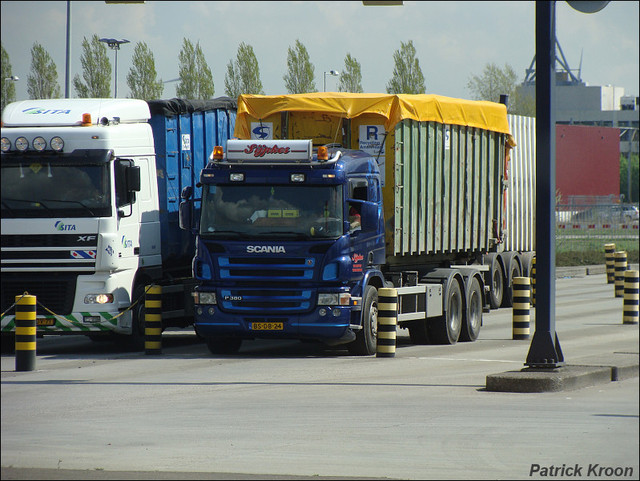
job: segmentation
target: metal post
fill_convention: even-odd
[[[627,158],[627,203],[633,203],[632,195],[631,170],[631,154],[633,137],[635,132],[631,130],[628,130],[627,133],[629,141],[628,143]]]
[[[16,306],[15,313],[15,371],[35,371],[36,361],[36,296],[26,294],[15,297]]]
[[[115,75],[114,84],[114,98],[117,98],[117,68],[118,64],[117,59],[118,54],[119,46],[115,50],[115,72],[114,77]]]
[[[531,283],[529,277],[515,277],[513,280],[513,296],[512,319],[512,340],[525,340],[530,338],[530,287]]]
[[[145,353],[148,355],[157,355],[162,353],[161,339],[162,331],[162,287],[157,285],[148,286],[145,296]]]
[[[534,255],[532,259],[531,270],[531,307],[535,307],[536,303],[535,303],[536,281],[536,258]]]
[[[615,278],[615,243],[610,243],[605,245],[605,261],[607,281],[608,284],[614,284]]]
[[[536,198],[536,244],[537,270],[535,331],[525,365],[529,367],[555,368],[565,364],[555,327],[555,190],[556,186],[555,137],[555,1],[538,1],[536,3]]]
[[[377,340],[376,357],[395,357],[396,346],[397,316],[397,290],[394,288],[380,288],[378,291],[378,306],[377,329]]]
[[[627,269],[627,251],[616,251],[614,254],[614,269],[615,273],[614,286],[614,293],[615,297],[624,297],[624,280],[625,272]]]
[[[624,288],[623,311],[623,324],[638,324],[639,314],[639,272],[636,270],[627,270],[624,274]]]
[[[70,43],[71,35],[71,4],[70,0],[67,0],[67,14],[66,37],[66,46],[65,81],[65,98],[70,98],[70,61],[71,47]]]

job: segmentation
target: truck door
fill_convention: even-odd
[[[362,273],[368,266],[384,263],[384,235],[382,219],[382,207],[380,203],[378,194],[379,190],[377,177],[350,179],[348,197],[346,204],[346,214],[350,224],[349,234],[350,234],[351,255],[354,274]]]

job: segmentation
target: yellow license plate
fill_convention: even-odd
[[[283,323],[281,322],[252,322],[251,325],[251,329],[254,330],[283,330]]]
[[[51,318],[36,318],[36,325],[39,326],[54,326],[55,324],[55,319]]]

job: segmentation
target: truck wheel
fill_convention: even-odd
[[[507,283],[505,287],[504,292],[502,307],[512,307],[513,303],[513,278],[521,276],[521,271],[519,263],[517,261],[515,256],[512,257],[508,267],[509,269],[509,274],[507,278]]]
[[[490,266],[491,287],[490,292],[490,305],[491,309],[496,309],[500,307],[503,301],[504,285],[504,275],[502,267],[496,256]]]
[[[446,293],[446,312],[441,316],[432,320],[429,325],[429,336],[436,344],[455,344],[459,339],[462,326],[463,316],[463,301],[461,288],[457,280],[452,279]]]
[[[242,342],[242,338],[230,337],[206,337],[206,343],[209,350],[212,354],[236,354],[239,350],[241,346]]]
[[[475,341],[479,334],[482,323],[483,308],[482,293],[482,288],[477,278],[473,277],[470,282],[469,289],[467,296],[466,310],[460,335],[460,341]]]
[[[356,333],[356,339],[348,345],[349,352],[354,355],[360,355],[362,356],[375,354],[376,350],[377,336],[378,300],[378,293],[376,288],[370,285],[365,288],[363,307],[363,328]]]

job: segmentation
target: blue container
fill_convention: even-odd
[[[196,187],[201,171],[207,163],[215,145],[222,145],[226,150],[226,141],[233,136],[235,125],[237,106],[236,100],[226,97],[221,97],[210,100],[187,100],[174,98],[170,100],[148,100],[151,113],[150,123],[153,133],[155,145],[162,244],[162,257],[164,269],[186,269],[189,274],[194,253],[194,237],[190,232],[179,229],[178,212],[181,190],[187,186],[193,186],[195,202],[195,218],[199,218],[201,188]]]

